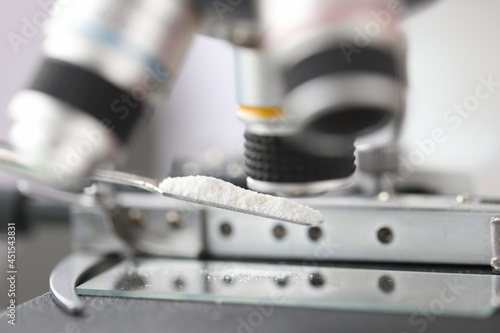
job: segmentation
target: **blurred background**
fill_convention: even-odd
[[[408,38],[409,52],[409,82],[407,115],[402,142],[407,160],[419,147],[418,143],[430,139],[434,130],[440,129],[445,133],[446,141],[435,145],[435,151],[430,152],[406,181],[417,181],[431,185],[440,193],[455,194],[464,192],[491,197],[500,197],[500,176],[497,171],[500,160],[500,111],[500,86],[472,112],[453,122],[448,121],[443,117],[456,105],[462,104],[474,93],[482,78],[500,82],[500,43],[498,43],[500,2],[493,0],[441,0],[431,7],[407,19],[403,26]],[[244,126],[236,119],[235,113],[238,107],[235,96],[232,47],[228,43],[201,36],[195,40],[182,72],[169,100],[164,103],[146,127],[132,154],[127,170],[158,178],[168,176],[173,158],[221,154],[237,156],[242,154]],[[5,111],[12,95],[28,83],[39,61],[43,32],[38,30],[15,53],[7,37],[10,32],[20,34],[24,18],[30,19],[42,10],[38,0],[19,0],[4,4],[0,24],[0,139],[7,138],[10,121]],[[17,240],[18,290],[17,301],[21,303],[48,291],[48,276],[54,265],[70,251],[67,224],[61,214],[61,221],[33,223],[29,233],[19,234]],[[4,201],[15,186],[15,178],[0,172],[0,188]],[[6,298],[5,279],[0,279],[0,306],[4,306]],[[0,242],[0,267],[6,267],[6,245]]]

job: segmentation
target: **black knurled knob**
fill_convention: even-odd
[[[246,132],[245,135],[246,140],[245,145],[245,163],[247,175],[254,180],[279,183],[299,183],[321,181],[336,179],[346,178],[352,175],[355,169],[354,145],[351,153],[345,156],[335,157],[324,157],[316,156],[301,150],[288,142],[287,138],[270,136],[262,136]]]

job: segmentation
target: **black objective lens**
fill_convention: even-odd
[[[296,141],[289,137],[263,136],[246,132],[245,135],[246,140],[245,145],[245,162],[247,175],[254,180],[273,183],[304,183],[346,178],[352,175],[355,170],[354,145],[347,149],[348,153],[343,156],[331,157],[316,156],[300,149],[299,146],[290,143]]]

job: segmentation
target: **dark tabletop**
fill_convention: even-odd
[[[258,308],[254,305],[220,305],[208,303],[116,298],[110,297],[83,297],[88,309],[82,316],[69,315],[60,310],[52,300],[52,296],[48,293],[21,305],[17,309],[16,326],[9,325],[5,312],[0,315],[0,332],[5,333],[15,332],[32,333],[107,333],[118,332],[122,333],[165,332],[221,332],[251,333],[266,332],[330,332],[411,333],[482,332],[500,332],[500,313],[486,319],[479,319],[448,317],[430,318],[426,320],[421,317],[412,321],[409,314],[390,314],[290,308]]]

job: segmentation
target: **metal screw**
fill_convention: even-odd
[[[392,277],[388,275],[385,275],[379,278],[379,280],[378,285],[381,291],[382,291],[385,293],[390,293],[394,290],[395,286],[395,282],[393,278]]]
[[[127,214],[129,219],[130,224],[134,227],[138,228],[142,228],[146,225],[147,219],[145,215],[141,210],[135,209],[130,209]]]
[[[226,222],[222,224],[221,223],[220,230],[223,236],[228,236],[232,234],[232,228],[230,224]]]
[[[377,235],[379,241],[384,244],[388,244],[391,243],[394,237],[392,230],[386,227],[385,227],[378,230]]]
[[[182,214],[177,211],[173,210],[169,210],[165,215],[165,219],[167,223],[171,228],[176,229],[182,228],[184,226],[185,222],[183,217]]]
[[[316,241],[322,236],[322,232],[321,228],[317,227],[310,227],[308,231],[308,235],[311,240]]]
[[[318,288],[324,285],[324,281],[325,282],[323,277],[320,273],[314,272],[316,273],[311,273],[309,276],[309,281],[312,286]]]
[[[273,236],[274,234],[275,238],[280,239],[284,238],[286,234],[286,228],[281,225],[276,225],[273,229]]]

